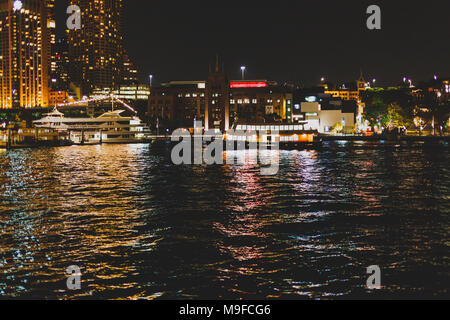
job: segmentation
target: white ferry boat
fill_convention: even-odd
[[[125,117],[120,115],[125,110],[118,110],[107,112],[96,118],[67,118],[55,108],[52,112],[45,114],[44,118],[37,120],[33,122],[36,128],[42,128],[62,132],[68,132],[71,140],[76,144],[90,144],[113,143],[142,143],[151,141],[149,128],[137,117]]]

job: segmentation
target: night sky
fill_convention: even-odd
[[[172,80],[202,80],[207,78],[209,63],[214,63],[216,53],[223,57],[228,75],[231,79],[240,78],[240,65],[246,65],[248,70],[246,78],[295,81],[306,86],[318,83],[322,75],[335,84],[356,80],[362,67],[366,80],[376,78],[379,85],[397,85],[405,75],[415,80],[426,80],[435,75],[450,77],[450,0],[409,1],[401,0],[377,1],[355,0],[273,1],[235,0],[219,1],[124,0],[124,29],[125,47],[140,71],[142,80],[148,81],[148,74],[153,74],[156,82]],[[371,31],[366,28],[366,8],[373,3],[382,8],[382,31]],[[58,0],[58,28],[60,33],[64,33],[66,0]]]

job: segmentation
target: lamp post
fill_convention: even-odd
[[[150,85],[150,89],[152,86],[153,75],[149,75]]]
[[[245,78],[245,74],[246,68],[245,66],[241,66],[241,69],[240,67],[242,74],[242,80],[246,79]]]

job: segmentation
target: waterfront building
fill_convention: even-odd
[[[88,95],[92,93],[95,88],[108,88],[112,90],[117,88],[122,84],[136,79],[137,71],[131,63],[123,47],[122,24],[122,0],[98,0],[94,1],[86,0],[71,0],[69,4],[74,4],[79,6],[81,10],[81,18],[82,26],[80,30],[68,30],[68,40],[70,65],[69,74],[71,81],[82,87],[82,95]]]
[[[353,112],[348,112],[341,106],[329,106],[325,108],[318,102],[302,102],[300,108],[300,117],[295,117],[297,123],[305,123],[303,127],[307,130],[316,130],[320,133],[327,133],[338,127],[339,127],[341,132],[352,133],[355,128],[355,118],[356,104]]]
[[[271,82],[264,80],[252,80],[248,81],[232,81],[230,84],[231,91],[230,108],[230,114],[234,121],[244,121],[248,123],[259,121],[292,123],[293,119],[293,93],[289,90],[280,86],[275,82]]]
[[[354,101],[358,104],[357,117],[357,122],[359,127],[361,128],[363,127],[362,116],[364,109],[365,105],[362,101],[361,93],[370,87],[369,83],[366,82],[363,76],[362,71],[359,78],[356,82],[356,86],[352,82],[348,88],[344,87],[337,89],[332,90],[325,86],[325,93],[330,95],[335,98],[339,98],[342,100],[350,101]]]
[[[356,129],[356,124],[359,106],[355,100],[343,100],[339,97],[334,97],[330,94],[311,89],[305,90],[296,93],[293,109],[293,123],[305,123],[305,129],[312,130],[316,130],[322,133],[331,132],[337,128],[342,129],[342,131],[350,133]]]
[[[50,61],[50,40],[48,28],[48,5],[53,3],[46,0],[0,0],[0,107],[8,109],[15,108],[48,107],[48,93]]]
[[[205,100],[204,98],[205,106],[204,111],[205,130],[212,129],[218,129],[222,131],[227,131],[230,126],[230,87],[228,79],[223,66],[220,70],[218,58],[217,59],[216,66],[214,72],[210,72],[205,87]]]
[[[211,73],[206,81],[170,81],[157,88],[152,88],[148,106],[148,116],[153,125],[162,121],[169,122],[174,126],[192,128],[195,122],[202,121],[206,129],[219,129],[223,131],[233,127],[236,122],[244,123],[269,122],[280,122],[291,123],[293,111],[293,93],[274,82],[264,80],[228,81],[224,72],[217,69]]]
[[[147,117],[151,125],[158,127],[162,122],[173,129],[179,127],[192,128],[202,122],[204,129],[217,129],[223,132],[233,127],[236,123],[269,122],[292,122],[292,115],[293,95],[291,91],[273,82],[265,80],[229,80],[223,66],[219,66],[219,58],[217,58],[215,68],[210,70],[207,80],[195,81],[171,81],[163,84],[159,87],[152,87],[148,102]]]
[[[205,95],[206,81],[171,81],[167,83],[163,83],[160,87],[152,87],[148,102],[148,110],[147,115],[152,125],[156,126],[163,123],[173,123],[173,126],[182,127],[192,127],[195,121],[201,121],[204,125],[205,115]]]

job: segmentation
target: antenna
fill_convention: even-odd
[[[219,72],[219,56],[220,55],[216,54],[216,72]]]

